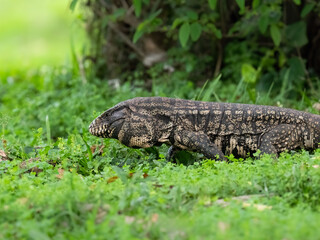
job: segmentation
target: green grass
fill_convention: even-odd
[[[184,97],[186,93],[199,99],[213,100],[217,97],[223,100],[228,100],[228,94],[233,86],[224,87],[217,81],[210,81],[204,89],[195,88],[192,84],[185,84],[184,89],[155,83],[151,92],[144,90],[138,80],[123,85],[115,91],[104,82],[91,80],[87,83],[83,83],[77,72],[70,68],[47,68],[17,77],[26,81],[3,82],[0,91],[0,150],[4,152],[8,159],[0,162],[0,239],[209,239],[317,239],[319,235],[320,151],[291,153],[282,154],[277,160],[265,155],[261,160],[248,159],[244,161],[234,159],[230,164],[208,160],[201,160],[197,154],[186,155],[187,159],[179,159],[182,164],[176,164],[165,161],[165,155],[168,147],[161,146],[157,157],[155,151],[130,149],[111,139],[100,139],[90,135],[87,130],[88,125],[99,113],[121,101],[136,96],[150,96],[159,92],[164,94],[171,91],[171,96]],[[263,95],[259,103],[268,102],[274,104],[276,100]],[[309,103],[296,103],[296,107],[311,110]],[[247,101],[247,96],[243,94],[239,101]],[[244,201],[238,196],[248,196]]]
[[[109,239],[202,239],[208,236],[217,239],[317,239],[319,215],[320,151],[311,156],[306,152],[293,155],[285,154],[277,160],[267,157],[257,161],[236,162],[228,164],[222,162],[206,161],[187,166],[168,163],[164,159],[156,160],[142,154],[138,154],[132,150],[126,149],[125,157],[138,159],[138,163],[124,166],[120,168],[111,163],[117,158],[123,157],[117,144],[106,140],[102,156],[94,152],[94,161],[89,161],[81,138],[77,135],[71,135],[68,140],[60,140],[52,147],[44,146],[31,154],[33,161],[23,160],[16,156],[11,161],[1,162],[0,226],[2,230],[0,237],[7,239],[50,239],[100,239],[107,235]],[[232,200],[232,196],[253,195],[249,200],[243,201]],[[88,173],[84,174],[81,168],[84,164]],[[218,199],[225,199],[225,204],[219,203]],[[29,171],[37,168],[38,174]],[[21,166],[22,161],[27,161],[26,166]],[[90,138],[91,145],[97,140]]]

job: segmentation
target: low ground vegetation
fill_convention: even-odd
[[[95,138],[86,131],[89,123],[104,110],[123,100],[137,96],[166,96],[215,101],[250,102],[250,97],[238,85],[222,85],[223,76],[209,81],[204,87],[198,88],[190,82],[183,83],[171,81],[169,85],[158,84],[155,80],[151,91],[146,91],[138,77],[116,89],[102,81],[91,80],[86,82],[70,68],[44,68],[34,72],[22,73],[18,77],[1,79],[0,98],[0,219],[0,239],[205,239],[209,238],[220,239],[317,239],[319,235],[318,223],[320,219],[320,151],[311,152],[303,151],[282,154],[277,160],[267,155],[258,160],[249,158],[245,160],[230,158],[230,163],[202,159],[201,155],[185,153],[174,163],[165,160],[166,146],[155,149],[138,150],[125,147],[115,140]],[[282,105],[316,113],[312,100],[305,98],[298,102],[290,102],[280,96],[271,98],[267,93],[261,93],[256,100],[259,104]]]

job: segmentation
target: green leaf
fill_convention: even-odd
[[[162,9],[159,10],[153,13],[146,19],[144,21],[140,23],[136,29],[135,33],[133,37],[133,42],[135,43],[140,39],[143,34],[147,32],[151,32],[158,26],[162,23],[162,20],[156,17],[161,13]]]
[[[114,14],[107,15],[106,14],[104,18],[109,19],[110,19],[115,22],[120,18],[124,16],[125,16],[126,12],[127,11],[123,8],[118,8],[112,13]]]
[[[195,22],[196,23],[192,23],[190,27],[190,33],[192,41],[197,41],[201,35],[202,30],[202,26],[199,23]]]
[[[240,13],[244,13],[245,7],[245,0],[236,0],[236,2],[238,5],[240,9]]]
[[[293,0],[296,5],[300,5],[301,4],[301,0]]]
[[[175,28],[183,22],[183,19],[181,18],[176,18],[173,22],[171,26],[171,30],[175,29]]]
[[[104,16],[101,22],[102,26],[102,28],[105,28],[108,24],[111,19],[113,21],[114,20],[111,16],[111,18],[108,16]]]
[[[74,11],[75,8],[78,1],[79,0],[72,0],[69,6],[69,9],[72,11]]]
[[[187,10],[189,11],[185,11],[187,12],[185,13],[190,20],[198,20],[198,13],[194,11],[190,10]]]
[[[311,12],[315,5],[315,3],[310,3],[306,4],[303,8],[301,12],[301,16],[302,18],[309,14]]]
[[[219,89],[218,86],[220,80],[222,75],[220,73],[218,76],[213,79],[214,80],[209,82],[211,83],[207,84],[208,82],[208,80],[202,89],[201,91],[202,91],[200,95],[199,93],[199,98],[202,94],[203,90],[204,90],[204,93],[202,98],[197,100],[206,101],[210,101],[210,97],[213,95],[218,99],[216,93],[217,89]],[[204,89],[205,87],[207,89]],[[207,87],[205,86],[208,85]]]
[[[135,43],[142,37],[144,32],[139,30],[138,28],[134,34],[133,39],[133,43]]]
[[[215,25],[211,23],[207,24],[207,26],[215,35],[218,39],[221,39],[222,37],[222,33],[220,29],[217,29]]]
[[[133,0],[134,10],[135,10],[135,14],[138,18],[140,16],[142,7],[142,1],[140,0]]]
[[[222,34],[221,30],[216,28],[214,32],[216,37],[219,39],[223,38],[222,37]]]
[[[159,10],[151,14],[147,19],[150,21],[154,19],[160,14],[161,14],[162,10],[163,9],[159,9]]]
[[[283,51],[279,51],[279,55],[278,60],[279,58],[278,63],[279,61],[279,66],[280,68],[284,67],[285,63],[286,65],[287,60],[286,56]]]
[[[125,16],[126,12],[126,9],[122,8],[118,8],[113,12],[113,16],[116,20],[117,19],[121,17]]]
[[[306,28],[307,28],[306,24],[304,21],[301,21],[297,22],[287,26],[286,29],[285,34],[288,41],[288,44],[295,47],[301,47],[307,44],[308,43],[307,32]]]
[[[265,33],[268,27],[269,23],[269,18],[266,16],[262,16],[259,20],[258,24],[260,32],[263,34]]]
[[[256,102],[256,97],[257,99],[256,95],[257,97],[256,90],[256,89],[249,86],[246,88],[246,89],[251,101],[254,102]]]
[[[33,239],[37,239],[50,240],[50,237],[44,232],[40,232],[42,231],[37,229],[31,228],[28,233],[30,238]]]
[[[260,4],[260,0],[253,0],[252,7],[253,9],[257,8]]]
[[[291,82],[300,82],[305,76],[305,63],[303,60],[303,59],[297,57],[293,57],[288,60],[288,62],[290,71],[289,78]]]
[[[241,74],[244,82],[249,83],[256,83],[258,73],[256,69],[250,64],[248,63],[243,63],[241,69]]]
[[[182,46],[183,47],[185,47],[187,43],[190,36],[190,25],[189,23],[185,23],[180,27],[179,32],[179,39]]]
[[[82,139],[86,146],[88,155],[89,156],[89,160],[92,161],[93,159],[93,155],[91,151],[91,149],[88,143],[87,142],[86,135],[84,134],[80,136],[82,137]]]
[[[215,10],[217,2],[217,0],[208,0],[210,9]]]
[[[276,46],[279,46],[281,41],[281,32],[278,26],[274,24],[272,26],[271,24],[270,31],[271,37],[273,41]]]
[[[117,175],[121,180],[124,184],[125,183],[128,181],[127,173],[126,175],[125,171],[117,166],[112,166],[111,168],[115,171]]]

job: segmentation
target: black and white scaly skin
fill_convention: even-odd
[[[135,148],[145,148],[153,146],[158,146],[165,143],[173,146],[169,151],[169,158],[176,150],[183,149],[202,153],[205,157],[213,159],[218,158],[224,160],[224,156],[232,154],[237,157],[245,157],[251,155],[259,149],[261,153],[276,154],[284,151],[303,148],[309,150],[320,148],[320,116],[291,109],[269,106],[242,104],[206,102],[159,97],[139,97],[122,102],[104,112],[92,122],[89,128],[90,133],[99,137],[118,139],[124,145]]]

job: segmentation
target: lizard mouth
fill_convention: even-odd
[[[89,131],[92,135],[100,137],[106,135],[107,129],[107,125],[103,124],[101,125],[97,125],[94,120],[90,125],[89,127]]]
[[[121,127],[125,118],[118,118],[120,119],[115,119],[110,123],[104,123],[100,124],[96,122],[96,119],[91,123],[89,127],[89,131],[92,135],[100,137],[111,137],[111,136],[116,128],[117,129],[120,125]]]

